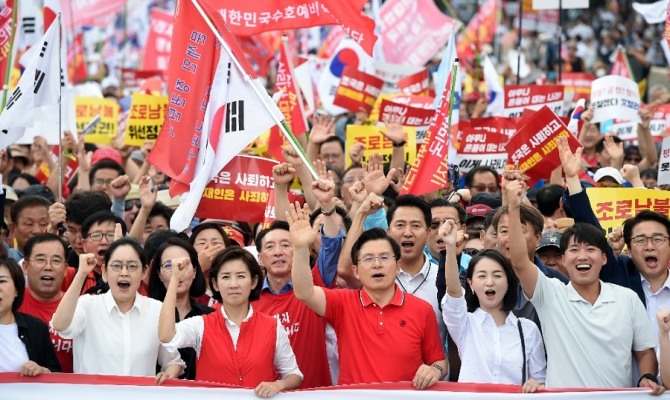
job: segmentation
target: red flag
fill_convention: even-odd
[[[79,83],[84,82],[87,78],[87,74],[86,63],[84,57],[83,33],[79,32],[74,38],[71,46],[67,48],[68,68],[68,72],[69,80],[74,83]]]
[[[0,38],[0,48],[4,50],[0,54],[0,79],[5,80],[7,69],[12,67],[9,64],[11,58],[13,58],[13,54],[10,54],[9,49],[12,45],[10,40],[12,33],[15,29],[16,25],[13,19],[13,14],[15,10],[14,4],[15,0],[7,0],[6,4],[0,8],[0,29],[4,34]]]
[[[281,47],[280,56],[277,71],[276,83],[277,95],[281,96],[278,101],[277,104],[285,119],[292,131],[296,136],[304,134],[308,129],[302,102],[302,96],[300,95],[298,86],[294,76],[292,63],[288,53],[288,47],[285,42]],[[270,132],[268,147],[269,153],[276,159],[281,160],[281,148],[285,142],[284,137],[278,127],[273,127]]]
[[[270,68],[270,63],[274,57],[274,51],[264,36],[260,35],[256,35],[254,36],[240,36],[236,37],[242,50],[250,61],[253,69],[256,74],[260,76],[266,76]]]
[[[613,75],[623,76],[632,80],[635,80],[632,70],[630,66],[628,58],[623,47],[619,46],[615,51],[615,57],[611,69],[610,74]]]
[[[190,1],[181,0],[175,11],[171,52],[168,68],[168,81],[169,101],[168,116],[149,156],[149,162],[172,178],[171,193],[172,197],[187,190],[193,178],[197,156],[201,144],[200,137],[219,51],[216,47],[216,39],[205,22]]]
[[[436,112],[422,145],[402,187],[400,195],[409,194],[420,195],[447,187],[448,183],[448,164],[447,159],[448,145],[450,138],[448,122],[451,108],[449,100],[454,73],[450,72]]]
[[[151,11],[151,21],[145,47],[143,66],[143,70],[163,70],[167,69],[171,48],[171,40],[173,33],[173,15],[154,7]]]
[[[481,48],[482,45],[492,43],[497,27],[497,10],[500,9],[499,0],[490,0],[482,5],[477,13],[473,17],[466,28],[464,33],[460,37],[457,43],[457,53],[460,61],[468,66],[473,66],[475,55],[475,49]]]
[[[371,55],[377,38],[374,33],[375,22],[361,11],[368,0],[349,0],[345,1],[333,0],[267,0],[262,1],[236,0],[228,0],[224,2],[217,0],[202,0],[202,4],[209,15],[217,14],[227,23],[234,34],[242,36],[247,36],[271,30],[286,30],[325,25],[341,25],[350,37],[363,47],[367,53]]]
[[[670,47],[670,2],[668,2],[667,13],[667,17],[666,17],[664,33],[665,40],[666,40],[669,47]]]
[[[62,13],[61,6],[59,0],[45,0],[44,3],[43,16],[44,14],[44,31],[46,32],[51,24],[56,18],[58,13]]]

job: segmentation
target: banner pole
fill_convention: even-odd
[[[295,149],[298,155],[314,179],[318,180],[318,174],[294,135],[283,118],[281,119],[278,117],[267,102],[268,97],[266,92],[264,97],[260,89],[249,75],[237,60],[226,42],[218,31],[197,0],[191,0],[192,3],[203,18],[217,39],[221,44],[222,48],[228,53],[236,67],[240,70],[244,77],[263,104],[265,108],[270,114],[281,131]]]
[[[58,68],[59,72],[58,87],[58,110],[59,114],[58,119],[58,135],[59,139],[58,148],[58,189],[57,193],[59,202],[63,202],[62,190],[63,180],[63,171],[62,164],[63,160],[62,131],[62,85],[64,77],[63,75],[65,72],[62,67],[62,42],[63,38],[61,14],[60,11],[57,16],[58,30]]]
[[[517,47],[517,63],[516,80],[516,84],[519,85],[520,83],[520,72],[521,54],[522,32],[523,8],[523,1],[519,1],[519,16],[518,14],[519,22],[518,42]]]
[[[450,143],[452,138],[451,131],[453,107],[455,94],[454,95],[457,79],[458,70],[459,64],[459,59],[460,58],[456,57],[452,69],[452,79],[450,91],[449,104],[449,113],[447,119],[447,124],[448,128],[447,130],[449,137]],[[447,156],[448,158],[448,151]]]

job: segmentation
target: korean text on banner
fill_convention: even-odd
[[[245,156],[236,156],[226,165],[216,177],[207,184],[204,191],[195,215],[201,218],[211,218],[232,220],[248,222],[264,222],[266,210],[271,192],[274,188],[274,181],[272,177],[272,167],[278,163],[274,160]]]
[[[358,70],[354,67],[346,66],[342,74],[333,102],[334,105],[342,107],[352,112],[356,112],[362,109],[369,113],[381,91],[384,81],[374,76]]]
[[[384,163],[389,163],[393,152],[393,147],[391,141],[385,138],[379,131],[379,127],[364,125],[347,125],[346,130],[346,152],[348,155],[350,150],[356,142],[361,142],[366,146],[361,161],[367,161],[372,154],[381,154],[384,159]],[[403,131],[407,142],[405,146],[405,162],[411,165],[414,163],[416,156],[416,136],[414,128],[403,126]],[[347,156],[346,163],[347,168],[351,163],[351,159]]]
[[[663,139],[662,148],[659,159],[658,179],[657,180],[658,185],[670,185],[670,136]]]
[[[591,106],[594,110],[593,114],[592,123],[602,122],[606,120],[614,118],[636,122],[640,122],[640,118],[638,112],[641,104],[639,91],[637,83],[625,77],[612,75],[608,75],[597,79],[592,82],[591,97]]]
[[[461,26],[460,22],[445,15],[437,8],[433,0],[389,0],[384,3],[380,11],[380,25],[386,61],[396,64],[405,64],[417,66],[422,66],[434,56],[446,43],[452,29],[457,29]]]
[[[383,99],[380,108],[380,120],[384,121],[384,117],[393,114],[397,114],[401,116],[401,123],[405,126],[422,127],[429,126],[435,112],[431,109],[420,108],[398,103],[387,99]]]
[[[168,62],[170,54],[173,29],[173,15],[154,7],[151,11],[151,21],[145,47],[145,51],[143,65],[143,70],[166,70],[168,66]]]
[[[431,94],[429,72],[426,68],[416,73],[402,78],[396,83],[401,92],[407,95],[427,96]]]
[[[665,191],[658,191],[641,188],[586,188],[591,206],[595,214],[603,229],[610,232],[618,226],[621,226],[626,219],[633,217],[643,210],[650,210],[661,214],[670,217],[670,199]]]
[[[92,97],[75,97],[75,112],[77,128],[80,131],[99,114],[101,119],[92,132],[84,136],[87,143],[110,145],[117,134],[117,128],[119,107],[115,100]]]
[[[474,118],[469,121],[459,121],[459,142],[463,144],[458,151],[456,159],[452,162],[458,165],[460,171],[467,173],[472,169],[479,166],[488,166],[500,172],[505,169],[508,157],[506,147],[508,141],[517,132],[517,121],[508,118],[496,117],[490,117],[486,118]]]
[[[508,164],[512,166],[518,164],[518,168],[530,177],[529,186],[548,176],[551,171],[560,165],[557,142],[560,137],[567,137],[570,148],[574,151],[580,146],[578,141],[568,130],[564,123],[546,106],[533,114],[532,118],[524,119],[527,121],[508,142],[506,147],[508,154]]]
[[[124,143],[133,146],[141,146],[147,141],[155,141],[160,131],[164,121],[167,109],[167,96],[156,96],[138,93],[133,93],[131,100],[131,106],[126,125]]]
[[[563,73],[561,77],[561,83],[564,87],[565,98],[574,102],[580,99],[589,99],[591,94],[591,87],[592,83],[595,78],[592,74],[586,73]]]
[[[556,115],[563,116],[563,105],[564,87],[561,85],[508,85],[504,87],[504,116],[509,117],[516,118],[520,117],[524,109],[538,110],[547,105]]]

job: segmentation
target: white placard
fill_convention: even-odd
[[[559,5],[562,10],[563,9],[582,9],[589,8],[589,0],[562,0],[559,4],[559,0],[533,0],[532,5],[533,9],[538,10],[555,9],[559,9]]]
[[[660,185],[665,185],[670,184],[670,137],[666,137],[663,141],[659,159],[659,166],[657,184]]]
[[[592,81],[591,102],[591,106],[594,110],[592,123],[597,123],[616,118],[622,120],[637,122],[641,121],[639,114],[640,104],[640,96],[638,86],[633,80],[620,76],[608,75]]]

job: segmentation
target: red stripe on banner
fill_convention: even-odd
[[[11,383],[44,383],[86,385],[150,386],[156,386],[154,378],[150,377],[118,376],[112,375],[94,375],[55,373],[42,374],[36,377],[22,377],[17,373],[5,372],[0,374],[0,384]],[[468,383],[439,382],[426,391],[459,392],[484,393],[521,393],[521,387],[516,385]],[[345,385],[307,389],[296,391],[351,390],[415,390],[411,382],[395,382],[391,383],[380,383]],[[645,388],[565,388],[561,389],[546,389],[541,392],[560,393],[608,392],[639,391],[649,391]],[[169,379],[162,385],[172,387],[206,387],[229,388],[241,388],[234,386],[211,382],[183,380],[177,379]]]

